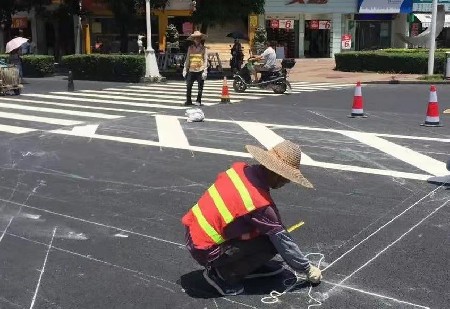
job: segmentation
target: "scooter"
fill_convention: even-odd
[[[264,89],[272,89],[274,93],[278,94],[282,94],[286,92],[288,88],[292,91],[292,87],[287,79],[287,69],[291,69],[295,64],[295,59],[283,59],[281,68],[278,68],[272,71],[265,71],[261,72],[261,78],[257,82],[253,82],[251,76],[254,71],[254,65],[257,60],[254,58],[249,58],[246,65],[237,73],[233,75],[234,80],[233,83],[233,87],[235,91],[240,93],[245,92],[246,88],[256,87]]]

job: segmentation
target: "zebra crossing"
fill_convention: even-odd
[[[141,85],[137,84],[107,88],[100,90],[80,90],[72,92],[62,91],[50,91],[46,93],[24,93],[20,96],[0,96],[0,131],[15,134],[20,134],[43,130],[47,131],[57,129],[63,126],[76,126],[89,123],[140,115],[150,115],[184,110],[188,107],[182,106],[185,101],[186,86],[184,81],[157,84]],[[354,85],[348,84],[293,82],[292,94],[348,88]],[[202,103],[206,106],[212,106],[220,103],[223,80],[207,80],[203,92]],[[230,84],[230,95],[232,103],[237,103],[247,100],[257,100],[266,97],[283,96],[270,90],[256,89],[249,89],[244,93],[235,93]],[[193,97],[195,98],[197,90],[196,83],[193,89]]]

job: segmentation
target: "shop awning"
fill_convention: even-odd
[[[358,0],[358,13],[368,13],[387,14],[408,13],[412,13],[412,8],[413,0]]]
[[[430,14],[426,14],[414,14],[420,21],[422,23],[422,27],[425,28],[426,28],[430,27],[431,23],[432,15]],[[450,28],[450,14],[446,14],[445,16],[445,20],[444,27],[449,28]]]

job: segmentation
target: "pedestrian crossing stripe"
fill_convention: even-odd
[[[54,91],[47,93],[25,93],[20,96],[6,96],[0,97],[0,132],[16,134],[22,134],[37,131],[46,131],[55,129],[55,126],[68,126],[81,125],[88,122],[104,120],[112,120],[138,114],[151,115],[169,110],[184,110],[189,107],[183,106],[185,99],[186,86],[185,82],[169,82],[156,84],[136,84],[119,87],[113,87],[100,90],[82,90],[73,92],[61,91]],[[202,103],[207,106],[215,105],[220,103],[223,80],[208,80],[203,91]],[[236,103],[246,100],[257,100],[266,97],[272,97],[281,96],[272,91],[256,88],[249,89],[244,93],[236,93],[230,88],[232,103]],[[348,84],[293,82],[294,91],[300,92],[323,91],[336,88],[346,88]],[[194,84],[193,97],[197,89],[197,84]]]

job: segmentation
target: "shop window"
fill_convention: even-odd
[[[391,21],[356,21],[356,51],[383,49],[391,47]]]
[[[294,29],[281,29],[279,28],[275,29],[271,27],[270,20],[266,20],[266,25],[267,37],[268,41],[276,41],[277,43],[278,50],[284,50],[284,57],[278,53],[276,57],[283,58],[298,58],[298,23],[297,19],[294,23]]]

